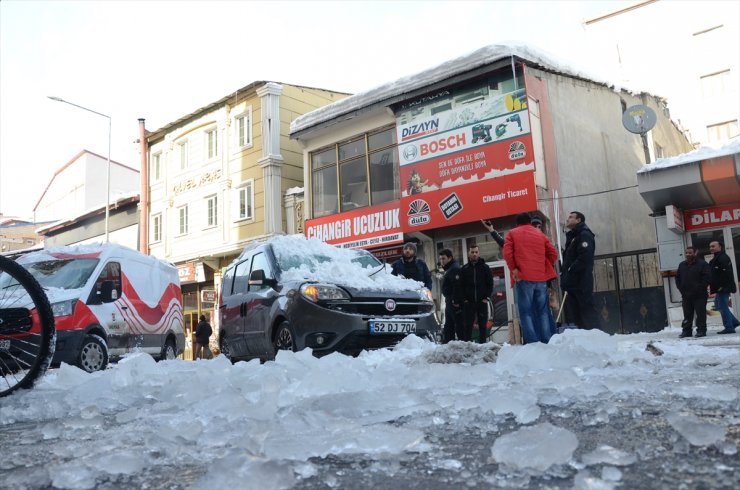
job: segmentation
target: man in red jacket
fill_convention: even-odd
[[[551,336],[548,309],[547,281],[556,277],[554,265],[558,257],[557,251],[546,235],[532,225],[529,213],[520,213],[516,218],[517,226],[506,235],[503,254],[515,284],[518,307],[523,336],[525,343],[548,342]]]

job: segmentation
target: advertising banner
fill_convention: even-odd
[[[306,238],[316,238],[330,244],[336,245],[346,248],[372,248],[384,245],[390,245],[403,242],[403,232],[401,226],[398,200],[382,204],[306,221]]]
[[[397,136],[399,144],[400,172],[402,186],[401,209],[404,229],[427,229],[529,211],[536,208],[534,169],[534,158],[525,91],[522,89],[503,94],[490,90],[485,83],[461,96],[436,97],[397,112]]]

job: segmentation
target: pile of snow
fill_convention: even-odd
[[[411,291],[420,289],[425,286],[417,281],[395,276],[390,273],[390,266],[382,263],[364,250],[345,249],[333,246],[314,238],[306,238],[302,234],[276,236],[270,241],[278,261],[285,268],[280,278],[285,281],[306,281],[335,284],[366,290],[395,291]]]
[[[725,454],[736,454],[737,448],[725,438],[734,414],[707,422],[687,407],[711,408],[738,399],[738,390],[722,378],[740,373],[740,359],[735,348],[706,346],[696,342],[678,342],[676,328],[665,333],[609,336],[599,331],[568,330],[548,344],[488,346],[457,342],[441,346],[411,335],[394,349],[365,352],[356,358],[335,354],[315,359],[308,350],[296,353],[280,351],[275,361],[231,363],[221,355],[212,360],[155,362],[149,355],[133,354],[104,371],[89,374],[67,364],[47,374],[36,388],[1,400],[0,428],[25,423],[24,440],[50,461],[45,465],[4,466],[4,488],[54,487],[80,489],[95,488],[96,482],[122,475],[154,474],[172,467],[197,468],[206,474],[192,485],[196,488],[288,488],[319,473],[318,458],[330,455],[359,455],[373,463],[373,471],[398,472],[398,458],[405,454],[428,453],[438,468],[469,472],[472,479],[482,475],[454,455],[438,453],[426,436],[443,425],[457,431],[471,427],[489,435],[491,452],[501,474],[562,475],[564,469],[577,470],[577,488],[611,488],[622,478],[620,469],[650,456],[611,440],[585,452],[576,435],[556,422],[574,417],[572,406],[584,413],[578,424],[607,425],[617,403],[631,396],[641,397],[641,406],[657,411],[677,434],[693,445],[716,447]],[[540,420],[544,404],[560,413],[555,422]],[[662,356],[645,350],[647,342],[659,338]],[[500,428],[513,421],[514,430]]]

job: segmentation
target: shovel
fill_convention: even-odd
[[[556,323],[559,323],[561,318],[562,313],[564,306],[568,293],[569,292],[565,291],[561,302],[558,314],[556,319]]]

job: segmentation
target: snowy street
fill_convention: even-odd
[[[678,340],[679,329],[670,328],[658,333],[613,337],[597,331],[570,331],[552,338],[551,345],[505,346],[454,343],[442,346],[410,336],[395,349],[366,352],[357,358],[334,354],[317,360],[307,350],[296,354],[281,352],[273,362],[230,363],[223,355],[208,361],[155,361],[146,354],[133,354],[104,371],[90,374],[67,365],[49,372],[35,388],[0,400],[0,436],[4,454],[0,467],[2,488],[60,488],[69,489],[158,488],[249,489],[407,488],[430,489],[467,488],[657,489],[740,488],[740,335],[717,336],[712,330],[705,339]]]

